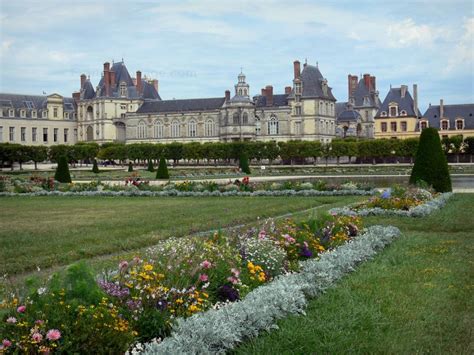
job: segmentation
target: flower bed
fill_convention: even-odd
[[[50,351],[69,352],[124,352],[134,341],[147,342],[156,337],[165,337],[170,335],[172,327],[177,319],[188,318],[214,307],[246,298],[248,294],[284,274],[304,270],[306,264],[300,262],[314,258],[358,238],[362,227],[360,217],[337,216],[327,216],[299,223],[289,220],[278,223],[269,221],[260,228],[256,228],[232,235],[214,234],[206,238],[198,237],[165,240],[156,247],[150,248],[143,257],[121,262],[117,270],[104,274],[99,280],[81,263],[72,266],[63,274],[56,275],[45,285],[28,285],[29,291],[24,298],[9,292],[3,292],[8,297],[1,304],[0,331],[3,337],[3,351],[42,352]],[[286,307],[299,307],[297,302]]]
[[[388,215],[412,217],[423,217],[429,215],[435,210],[443,207],[448,199],[452,196],[452,193],[445,193],[436,195],[424,189],[416,188],[406,189],[397,187],[393,190],[389,189],[384,191],[379,195],[373,197],[367,201],[340,208],[332,208],[329,212],[335,215],[358,216],[383,215]]]

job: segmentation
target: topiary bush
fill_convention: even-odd
[[[67,158],[65,156],[61,156],[59,159],[57,168],[55,174],[54,179],[59,182],[64,183],[72,183],[71,179],[68,164]]]
[[[166,161],[163,156],[160,158],[159,166],[157,172],[156,178],[159,179],[169,179],[169,175],[167,167]]]
[[[244,152],[242,153],[241,154],[239,160],[239,167],[243,173],[249,174],[251,173],[249,165],[248,157],[246,153]]]
[[[149,159],[148,162],[147,171],[151,172],[155,172],[154,171],[153,163],[151,159]]]
[[[132,162],[129,162],[128,167],[128,172],[133,172],[133,166]]]
[[[98,160],[94,159],[93,164],[92,172],[96,174],[100,173],[98,166],[97,161]]]
[[[422,131],[416,155],[415,161],[410,178],[410,183],[415,184],[420,180],[424,181],[433,187],[437,192],[447,192],[452,191],[452,187],[446,158],[443,152],[438,132],[435,128],[427,128]]]

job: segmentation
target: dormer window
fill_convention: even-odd
[[[47,118],[47,110],[44,110],[42,113],[42,118]]]
[[[420,129],[422,130],[428,127],[427,121],[421,121],[420,124]]]
[[[457,130],[461,130],[464,129],[464,119],[456,119],[456,128]]]
[[[404,110],[403,109],[400,113],[401,116],[407,116],[407,112]]]
[[[127,89],[126,84],[125,82],[121,82],[120,87],[120,96],[122,97],[126,97],[127,95]]]
[[[394,117],[398,116],[398,105],[396,103],[393,103],[389,104],[389,115],[390,117]]]
[[[441,121],[441,129],[444,130],[448,130],[449,128],[449,121],[444,119],[442,120]]]
[[[14,110],[13,109],[9,109],[9,117],[14,117]]]
[[[302,90],[301,89],[301,83],[296,83],[295,86],[295,94],[300,95],[301,95]]]
[[[67,112],[64,113],[64,118],[67,119],[69,119],[69,113]]]
[[[20,116],[21,118],[25,118],[26,116],[26,111],[22,109],[21,111],[20,109]]]
[[[387,112],[383,111],[381,113],[381,117],[386,117],[387,116]]]
[[[32,110],[31,115],[32,118],[37,118],[37,111],[36,110]]]

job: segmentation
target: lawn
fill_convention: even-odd
[[[361,197],[262,197],[190,198],[110,197],[55,197],[22,197],[0,198],[2,212],[0,216],[0,275],[6,273],[13,275],[42,268],[68,264],[77,260],[109,255],[134,250],[155,244],[161,239],[171,236],[181,236],[196,232],[256,221],[257,217],[269,217],[320,206],[330,207],[344,205]]]
[[[445,353],[473,354],[474,350],[474,263],[472,257],[474,250],[474,219],[472,213],[474,206],[474,195],[455,195],[444,209],[424,219],[392,218],[371,217],[366,220],[368,224],[389,224],[398,226],[403,231],[403,236],[371,262],[363,264],[351,275],[345,278],[335,287],[322,296],[310,302],[306,316],[291,317],[277,323],[280,329],[261,336],[242,345],[235,352],[241,354],[259,354],[282,353],[291,354],[324,353]]]

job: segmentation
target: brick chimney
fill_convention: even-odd
[[[371,78],[370,74],[364,74],[363,76],[364,84],[368,91],[369,90],[370,92],[371,88]]]
[[[265,88],[262,88],[261,91],[261,96],[266,96]]]
[[[298,79],[300,78],[300,74],[301,70],[300,67],[300,63],[297,59],[295,62],[294,60],[294,79]]]
[[[444,100],[442,99],[440,99],[440,117],[439,117],[440,119],[444,118]]]
[[[269,85],[267,85],[265,89],[266,102],[266,106],[273,106],[273,86]]]
[[[80,99],[80,94],[81,96],[80,92],[73,92],[72,95],[73,98],[77,105],[77,103],[78,103]]]
[[[141,74],[141,71],[137,71],[136,74],[136,88],[138,93],[141,94],[143,90]]]
[[[349,98],[353,97],[357,87],[358,83],[358,76],[349,74],[348,77],[348,98]]]
[[[371,76],[370,78],[371,86],[372,91],[376,91],[376,78],[375,76]]]
[[[80,79],[80,88],[81,90],[84,86],[86,80],[86,76],[85,74],[81,74]]]
[[[116,83],[116,76],[114,71],[110,71],[110,85],[113,89],[115,87]]]
[[[153,79],[152,82],[152,84],[157,92],[158,92],[158,81],[157,79]]]
[[[408,86],[406,85],[401,85],[401,98],[404,98],[406,95],[408,88]]]
[[[225,93],[225,100],[226,102],[230,101],[230,90],[226,90]]]
[[[413,87],[413,99],[414,111],[417,116],[418,114],[418,97],[417,88],[417,84],[414,84]]]
[[[290,86],[286,86],[285,89],[285,94],[287,95],[291,94],[292,87]]]
[[[107,97],[110,96],[110,63],[106,62],[105,64],[104,62],[104,78],[105,90],[105,94]]]

